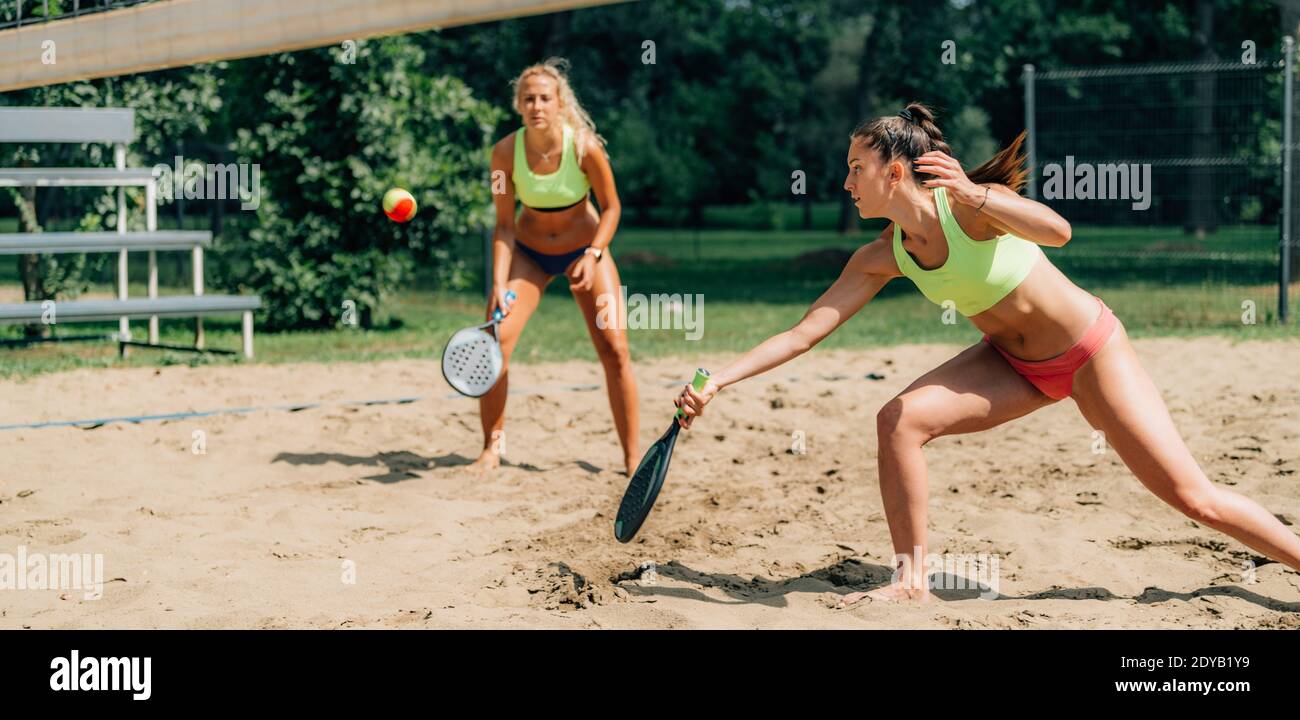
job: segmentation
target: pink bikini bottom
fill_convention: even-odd
[[[1070,396],[1075,373],[1102,348],[1110,337],[1118,321],[1108,306],[1098,297],[1097,301],[1101,309],[1100,314],[1092,325],[1075,345],[1060,355],[1042,361],[1027,361],[1014,357],[992,342],[988,343],[1001,354],[1016,371],[1049,397],[1058,400]],[[990,342],[987,333],[982,340]]]

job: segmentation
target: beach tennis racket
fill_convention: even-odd
[[[649,449],[635,471],[620,503],[614,526],[615,537],[619,542],[626,543],[633,539],[653,507],[664,481],[680,427],[677,419],[686,415],[679,407],[669,429]],[[702,390],[711,374],[706,370],[697,369],[692,384],[697,391]]]
[[[497,335],[497,328],[503,317],[502,309],[496,308],[490,321],[481,325],[464,328],[455,333],[445,346],[442,357],[442,372],[448,384],[459,393],[472,398],[481,397],[495,385],[500,376],[503,364],[503,357]],[[507,291],[505,298],[508,304],[517,297],[513,291]]]

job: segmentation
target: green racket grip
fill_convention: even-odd
[[[697,392],[702,391],[705,385],[711,376],[710,372],[702,368],[697,368],[695,375],[692,382],[692,386]],[[685,418],[686,416],[680,407],[676,413],[676,418]]]

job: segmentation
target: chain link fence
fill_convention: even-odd
[[[1256,62],[1175,64],[1039,71],[1025,67],[1025,98],[1032,180],[1029,195],[1052,206],[1074,225],[1076,239],[1055,256],[1063,267],[1110,273],[1118,280],[1148,280],[1162,283],[1219,282],[1251,286],[1277,285],[1276,306],[1281,320],[1288,315],[1286,288],[1294,259],[1288,257],[1290,186],[1283,150],[1291,120],[1291,43],[1288,37],[1283,59]]]

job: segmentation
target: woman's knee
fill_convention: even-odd
[[[1221,497],[1219,489],[1212,486],[1208,487],[1176,492],[1170,505],[1197,523],[1211,527],[1217,526],[1221,521],[1220,501]]]
[[[517,343],[518,336],[507,336],[503,335],[498,337],[498,341],[502,356],[503,364],[508,363]]]
[[[626,339],[621,333],[602,333],[598,334],[595,343],[598,356],[602,364],[611,369],[620,369],[630,366],[630,353]]]
[[[518,342],[531,315],[531,308],[529,312],[520,312],[507,317],[502,323],[498,324],[495,332],[501,349],[504,360],[508,360]]]
[[[499,338],[500,347],[502,355],[503,367],[508,364],[513,353],[517,345],[520,335],[519,329],[509,333],[503,333]]]
[[[877,428],[878,436],[882,441],[886,439],[907,441],[923,445],[937,435],[924,393],[907,393],[895,397],[883,405],[877,414]]]

